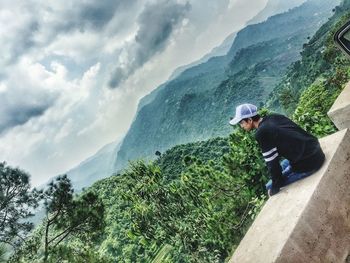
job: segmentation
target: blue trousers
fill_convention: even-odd
[[[293,172],[289,160],[286,159],[281,162],[282,174],[282,176],[287,177],[287,179],[282,187],[290,184],[294,182],[302,179],[309,176],[317,171],[318,170],[313,170],[309,172],[297,173],[299,172]],[[272,188],[272,180],[271,181],[270,179],[266,185],[266,189],[268,190]]]

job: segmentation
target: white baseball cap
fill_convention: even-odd
[[[245,103],[246,104],[242,104],[236,107],[236,113],[234,118],[230,120],[229,124],[231,125],[235,125],[245,118],[249,118],[257,115],[258,114],[256,106],[251,104]]]

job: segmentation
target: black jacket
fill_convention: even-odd
[[[255,135],[257,141],[258,141],[272,178],[272,194],[277,193],[283,184],[283,180],[281,168],[279,161],[280,157],[283,157],[289,160],[293,171],[298,172],[309,172],[320,168],[324,161],[325,157],[317,138],[305,131],[295,123],[283,115],[275,114],[271,114],[271,115],[264,117],[260,123]]]

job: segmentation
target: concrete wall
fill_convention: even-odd
[[[345,262],[350,253],[350,129],[350,84],[348,84],[336,101],[330,111],[329,115],[337,127],[343,130],[321,139],[320,143],[326,155],[326,161],[322,168],[316,173],[302,180],[283,188],[281,192],[269,199],[239,245],[229,262],[242,263],[264,263],[268,262],[289,263],[319,263],[323,262],[330,263]]]
[[[350,128],[350,81],[346,86],[342,92],[338,97],[328,113],[328,115],[339,130],[345,129],[346,128]]]

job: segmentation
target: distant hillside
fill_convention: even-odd
[[[191,63],[187,65],[181,66],[176,69],[169,78],[168,82],[178,77],[182,73],[188,69],[206,62],[211,58],[216,57],[224,57],[230,49],[234,40],[236,36],[237,32],[234,32],[227,36],[224,40],[219,46],[214,48],[207,54],[200,59]],[[285,12],[294,7],[298,6],[307,0],[286,1],[282,0],[269,0],[263,10],[257,14],[254,18],[247,22],[247,26],[248,25],[259,23],[265,20],[269,17],[277,14]],[[155,89],[149,94],[140,100],[138,107],[140,109],[146,104],[153,100],[158,92],[164,87],[166,86],[167,82]]]
[[[77,166],[66,173],[71,181],[75,190],[80,190],[85,187],[89,186],[96,181],[112,175],[114,171],[114,162],[118,151],[120,146],[120,142],[114,142],[104,146],[95,154],[91,157],[87,159]]]
[[[291,1],[279,0],[269,0],[266,4],[265,8],[257,14],[254,18],[250,20],[247,24],[254,24],[259,23],[264,21],[269,17],[275,14],[282,13],[287,11],[292,8],[300,5],[306,1],[307,0],[295,0]]]
[[[297,61],[291,65],[285,75],[270,95],[267,104],[268,107],[284,112],[290,115],[295,111],[301,95],[303,91],[319,78],[340,78],[341,71],[335,69],[335,66],[340,62],[344,63],[344,58],[338,58],[340,52],[336,49],[329,51],[326,46],[329,42],[333,40],[329,33],[334,29],[334,25],[339,18],[340,15],[347,12],[350,6],[350,2],[346,0],[343,4],[333,9],[335,15],[330,18],[328,22],[323,25],[318,31],[304,46],[302,53],[302,59]]]
[[[210,52],[204,56],[200,59],[190,64],[183,66],[181,66],[175,70],[169,78],[169,82],[170,81],[178,77],[182,73],[186,70],[192,67],[199,65],[208,61],[209,59],[213,57],[217,57],[226,55],[232,45],[233,42],[236,36],[237,32],[234,32],[227,36],[220,46],[216,47]]]
[[[300,5],[307,0],[283,1],[285,0],[269,0],[266,5],[264,9],[260,12],[252,19],[247,22],[247,25],[255,24],[259,23],[276,14],[282,13],[287,11],[290,9]],[[213,48],[211,52],[207,54],[199,60],[192,63],[188,65],[177,68],[169,78],[169,80],[175,79],[177,77],[183,72],[187,69],[206,62],[213,57],[225,56],[230,49],[234,40],[236,36],[237,32],[234,32],[227,36],[220,46]]]
[[[155,150],[164,151],[174,145],[194,141],[202,140],[213,137],[227,135],[231,129],[227,123],[230,115],[237,104],[248,100],[253,103],[263,104],[267,99],[276,84],[280,82],[289,65],[299,59],[303,45],[332,14],[332,10],[338,1],[325,0],[321,1],[309,0],[300,6],[292,9],[285,13],[276,15],[259,24],[249,25],[238,33],[227,55],[225,56],[211,58],[206,62],[186,70],[176,78],[163,85],[159,91],[153,93],[153,99],[139,107],[137,115],[122,144],[115,165],[117,170],[125,166],[128,161],[139,158],[154,158]]]

